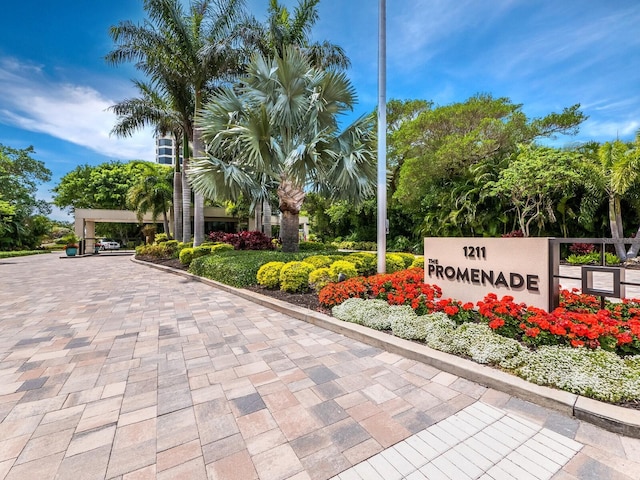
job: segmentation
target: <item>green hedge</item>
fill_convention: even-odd
[[[31,250],[27,251],[8,251],[0,252],[0,258],[8,258],[24,256],[33,255],[39,254],[50,253],[50,250]]]
[[[260,267],[266,263],[276,261],[286,262],[303,260],[312,253],[288,253],[276,251],[247,251],[235,250],[193,259],[189,267],[189,271],[194,274],[236,287],[244,287],[257,284],[257,273]]]

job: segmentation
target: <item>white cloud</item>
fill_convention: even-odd
[[[138,159],[153,160],[155,155],[153,135],[150,130],[143,130],[127,139],[108,135],[116,121],[116,115],[106,109],[118,101],[106,97],[91,87],[79,84],[57,83],[49,79],[44,75],[40,66],[21,63],[12,58],[0,58],[0,122],[30,131],[43,133],[90,149],[106,156],[122,160]]]
[[[616,121],[595,121],[587,120],[583,125],[581,129],[581,136],[593,137],[602,141],[610,141],[618,138],[630,140],[640,128],[640,122],[633,120],[614,122]]]

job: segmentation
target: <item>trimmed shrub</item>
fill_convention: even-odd
[[[344,260],[339,260],[332,263],[329,268],[329,275],[333,281],[338,281],[338,277],[340,273],[344,274],[348,278],[352,278],[358,276],[357,270],[354,264],[348,261]]]
[[[411,267],[425,268],[424,267],[424,256],[416,256],[413,261],[411,265]]]
[[[268,262],[260,267],[257,273],[256,277],[259,285],[264,286],[268,288],[277,288],[280,284],[280,274],[282,267],[286,264],[283,262]]]
[[[324,267],[322,268],[318,268],[312,271],[309,275],[309,285],[314,291],[318,292],[327,285],[332,282],[331,276],[329,272],[329,268]],[[307,261],[305,258],[305,262]]]
[[[285,264],[280,271],[280,286],[281,290],[289,292],[302,292],[308,290],[309,286],[309,275],[315,268],[314,266],[303,261],[293,261]]]
[[[313,265],[318,269],[330,266],[333,261],[331,258],[325,255],[312,255],[312,256],[305,258],[305,262],[309,263]]]
[[[403,261],[404,265],[404,269],[410,268],[415,260],[415,256],[413,254],[400,252],[401,253],[394,253],[393,255],[400,257]]]
[[[301,260],[308,254],[294,253],[287,253],[275,251],[233,251],[223,251],[216,254],[194,259],[189,266],[189,272],[207,278],[229,285],[240,288],[252,285],[257,285],[257,272],[262,265],[271,261],[279,261],[288,262],[294,260]]]
[[[175,257],[180,254],[179,253],[179,242],[176,240],[168,240],[160,244],[163,248],[167,256],[171,257],[171,258]]]
[[[194,247],[194,258],[197,258],[211,253],[211,246],[209,245],[201,245],[197,247]]]
[[[356,267],[358,274],[362,276],[367,276],[375,274],[377,270],[377,256],[374,254],[366,252],[356,252],[350,254],[345,257],[345,260],[352,262]]]
[[[141,245],[135,248],[136,256],[145,256],[153,258],[163,258],[167,256],[165,249],[162,245],[148,244],[150,245]]]
[[[210,250],[212,254],[214,253],[218,253],[228,251],[233,251],[234,249],[232,245],[224,243],[219,243],[212,246],[211,246]]]
[[[404,259],[398,254],[390,253],[385,256],[386,262],[386,273],[394,273],[405,269]]]
[[[180,252],[179,257],[180,262],[184,265],[190,265],[192,261],[194,258],[194,250],[191,246],[187,248],[183,248]]]
[[[158,244],[165,242],[169,240],[168,235],[165,233],[160,233],[155,235],[154,242]]]

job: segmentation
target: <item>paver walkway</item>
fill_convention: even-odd
[[[179,479],[380,479],[469,478],[640,479],[640,440],[620,436],[408,359],[366,345],[255,304],[202,283],[135,264],[127,257],[98,256],[72,259],[45,255],[0,260],[0,479]]]

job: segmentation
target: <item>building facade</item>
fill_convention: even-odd
[[[157,163],[165,165],[174,165],[175,157],[175,148],[176,148],[174,140],[172,136],[156,136],[156,154],[155,158]],[[180,161],[182,161],[182,153],[180,150]]]

